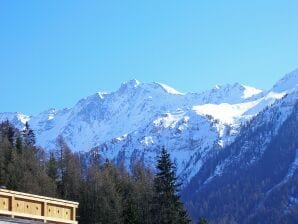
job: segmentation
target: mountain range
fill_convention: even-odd
[[[49,150],[55,150],[58,136],[62,136],[73,151],[87,152],[96,150],[104,157],[116,163],[124,163],[128,169],[138,160],[153,169],[157,154],[164,145],[169,151],[177,166],[177,172],[183,183],[182,196],[192,217],[197,219],[199,214],[205,216],[213,223],[293,223],[298,222],[298,137],[297,131],[298,109],[298,69],[282,77],[270,90],[262,90],[237,83],[218,86],[201,93],[182,93],[164,84],[158,83],[142,83],[134,79],[122,84],[116,92],[99,92],[78,101],[73,107],[60,110],[50,109],[35,116],[8,112],[0,113],[0,121],[8,120],[21,130],[27,121],[36,134],[37,145]]]

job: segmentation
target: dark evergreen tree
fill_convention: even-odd
[[[10,125],[8,125],[7,136],[7,137],[9,141],[13,146],[14,143],[14,135],[15,133],[12,126]]]
[[[20,136],[20,132],[7,122],[3,123],[5,124],[0,124],[0,136],[1,134],[0,143],[0,184],[5,186],[9,189],[14,190],[31,193],[46,195],[50,196],[54,196],[55,192],[55,185],[48,176],[45,171],[45,161],[43,157],[44,154],[42,149],[39,149],[31,145],[22,146]],[[17,137],[16,143],[14,144],[15,140],[13,140]],[[24,149],[23,152],[19,150]]]
[[[178,224],[190,223],[183,205],[180,201],[180,196],[178,195],[178,191],[179,187],[178,180],[175,173],[175,167],[170,158],[170,155],[164,147],[163,147],[160,155],[157,162],[157,173],[154,180],[154,187],[155,191],[154,200],[154,205],[153,213],[154,223],[167,224],[173,224],[180,223]]]
[[[17,137],[16,142],[15,146],[16,144],[16,147],[18,153],[22,153],[23,143],[22,144],[22,139],[19,135],[19,137]]]
[[[61,197],[65,199],[78,200],[79,196],[80,183],[81,177],[81,171],[80,160],[78,154],[73,154],[68,146],[64,140],[62,136],[59,136],[57,140],[58,146],[59,147],[58,152],[58,183],[57,181],[58,189],[58,193]]]
[[[27,145],[34,146],[36,142],[35,137],[34,131],[31,129],[28,122],[26,122],[25,127],[22,133],[23,135],[23,140],[25,145]]]
[[[50,178],[56,183],[58,180],[58,163],[56,158],[54,152],[50,152],[50,156],[48,161],[47,164],[47,173]]]
[[[87,176],[85,182],[83,186],[83,190],[81,196],[79,212],[80,212],[80,223],[87,224],[103,223],[110,224],[123,223],[123,219],[122,215],[123,213],[122,200],[118,185],[119,178],[117,170],[115,166],[111,164],[104,164],[102,167],[97,164],[93,164],[89,167]]]
[[[13,144],[14,146],[15,139],[18,133],[18,131],[7,119],[6,121],[1,123],[0,127],[1,131],[1,136],[2,138],[6,137],[12,146]]]
[[[8,182],[9,173],[8,170],[8,166],[12,161],[12,153],[13,151],[12,146],[7,137],[5,136],[4,135],[1,139],[0,144],[0,185],[3,186],[7,186]]]
[[[119,191],[122,197],[123,215],[123,220],[125,224],[139,224],[138,219],[137,202],[135,196],[136,191],[136,187],[132,177],[127,173],[123,165],[122,165],[119,170],[119,180],[117,181],[118,187],[120,191]]]
[[[152,219],[152,215],[150,212],[152,208],[152,199],[154,194],[153,184],[153,180],[154,178],[152,172],[148,169],[146,169],[141,163],[137,163],[133,165],[132,176],[132,183],[133,189],[132,198],[136,208],[134,209],[136,210],[138,219],[137,218],[138,223],[146,224],[150,224],[154,221]]]

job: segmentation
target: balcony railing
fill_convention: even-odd
[[[76,210],[79,204],[76,202],[69,201],[35,195],[2,189],[0,189],[0,215],[9,217],[14,218],[20,218],[41,221],[45,223],[77,224],[76,217]]]

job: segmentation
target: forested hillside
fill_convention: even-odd
[[[157,171],[156,176],[140,163],[134,164],[132,172],[128,173],[123,166],[116,166],[108,161],[102,161],[101,156],[95,151],[88,154],[73,153],[61,137],[57,141],[57,151],[46,152],[42,149],[34,146],[35,142],[34,133],[27,123],[25,129],[20,132],[7,121],[0,124],[0,184],[7,189],[36,194],[55,197],[79,202],[78,217],[79,223],[85,224],[106,223],[128,223],[132,224],[143,223],[190,223],[189,219],[178,194],[179,182],[175,174],[175,168],[166,149],[163,149],[157,163]]]

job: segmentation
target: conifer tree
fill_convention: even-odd
[[[153,220],[152,219],[152,215],[150,212],[152,207],[153,187],[153,176],[152,172],[148,169],[145,168],[143,164],[142,164],[138,162],[133,165],[132,176],[132,185],[134,189],[133,190],[132,197],[134,201],[135,205],[135,209],[137,213],[137,223],[147,224],[151,224]]]
[[[16,141],[16,145],[15,143],[17,151],[19,154],[22,153],[23,143],[22,142],[22,138],[21,137],[17,137]]]
[[[9,124],[8,123],[7,137],[9,141],[13,146],[14,143],[14,137],[15,133],[12,126]]]
[[[77,154],[72,153],[69,147],[64,140],[62,136],[59,136],[57,140],[58,145],[59,149],[58,154],[58,192],[61,197],[65,199],[76,200],[79,198],[79,193],[81,174],[80,160]]]
[[[16,132],[19,131],[15,128],[13,126],[7,119],[6,121],[1,123],[0,127],[1,131],[1,136],[2,138],[6,137],[12,146],[14,143]]]
[[[34,131],[31,129],[28,122],[26,122],[25,127],[22,134],[23,134],[23,140],[25,145],[27,145],[34,146],[36,142],[35,137]]]
[[[183,205],[180,201],[180,197],[178,194],[178,189],[180,185],[178,184],[178,180],[175,173],[175,165],[171,162],[170,155],[164,147],[163,147],[160,155],[157,162],[157,173],[154,180],[154,187],[155,191],[154,200],[154,208],[153,213],[154,223],[167,224],[173,224],[177,223],[182,224],[190,223]]]
[[[5,186],[11,190],[16,190],[24,192],[53,196],[56,188],[54,184],[48,176],[45,171],[45,161],[42,157],[44,153],[42,149],[39,149],[31,145],[22,145],[22,140],[20,136],[20,132],[8,122],[0,124],[0,184]]]
[[[98,163],[93,163],[88,169],[88,173],[85,182],[83,186],[83,191],[81,195],[80,206],[79,210],[80,214],[80,223],[84,224],[95,223],[104,223],[109,224],[120,223],[124,223],[122,215],[123,213],[122,200],[121,195],[118,188],[118,180],[119,176],[115,166],[108,163],[100,167]]]
[[[56,183],[58,179],[58,163],[53,152],[50,152],[50,156],[48,161],[47,164],[47,175]]]

